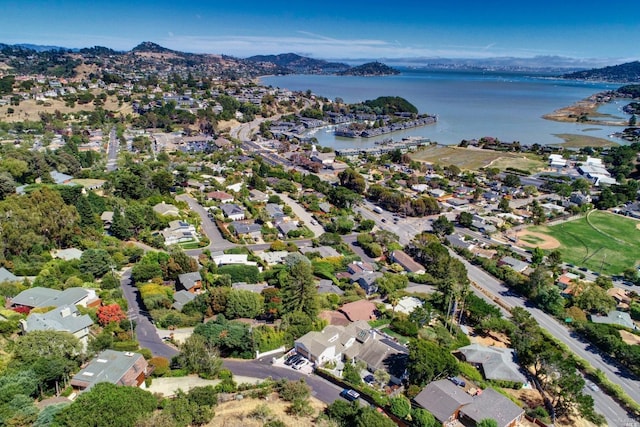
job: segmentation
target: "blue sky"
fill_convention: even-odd
[[[293,52],[319,58],[409,58],[420,57],[475,58],[511,56],[520,57],[555,55],[586,59],[607,58],[619,62],[640,59],[640,19],[630,3],[565,0],[524,2],[448,0],[435,1],[348,1],[253,0],[169,1],[108,0],[103,2],[88,2],[69,0],[0,0],[0,42],[46,44],[70,47],[104,46],[127,51],[142,41],[152,41],[172,49],[201,53],[222,53],[242,57],[258,54]]]

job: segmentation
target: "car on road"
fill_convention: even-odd
[[[347,400],[352,401],[353,401],[357,400],[360,396],[360,394],[354,390],[350,389],[343,389],[339,396],[341,396]]]
[[[588,388],[595,392],[600,392],[600,390],[599,386],[594,383],[594,382],[590,380],[586,380],[586,382],[585,383]]]
[[[387,222],[386,218],[382,218],[381,221],[383,222]]]

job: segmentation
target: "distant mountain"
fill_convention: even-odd
[[[87,48],[83,48],[78,51],[83,54],[84,54],[100,56],[101,55],[116,55],[124,53],[122,52],[116,51],[110,48],[105,47],[101,46],[93,46],[95,47]]]
[[[315,59],[298,55],[294,53],[286,53],[275,55],[257,55],[245,59],[248,61],[258,63],[270,63],[282,68],[282,72],[307,73],[335,73],[350,69],[348,64]]]
[[[401,73],[397,70],[382,63],[375,61],[377,62],[372,62],[363,64],[338,73],[339,75],[362,76],[373,76],[396,75]]]
[[[32,50],[36,52],[43,52],[55,50],[56,51],[62,50],[65,51],[77,51],[77,49],[71,49],[64,47],[57,46],[43,45],[31,44],[22,43],[13,45],[19,47],[26,49]]]
[[[640,82],[640,61],[631,62],[607,67],[575,72],[562,75],[563,78],[572,79],[595,81],[622,82],[634,83],[635,82]]]
[[[178,52],[164,47],[152,42],[144,41],[130,50],[134,53],[136,52],[159,53],[172,53],[172,54],[176,53],[180,54],[183,52]]]

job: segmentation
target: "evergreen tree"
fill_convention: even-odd
[[[317,298],[317,290],[312,272],[313,266],[307,261],[301,259],[290,265],[288,270],[282,270],[280,280],[283,298],[283,308],[284,312],[290,312],[299,311],[304,313],[314,319],[318,311]]]
[[[129,239],[132,235],[129,222],[120,212],[119,208],[115,208],[112,223],[110,229],[111,234],[119,239],[124,240]]]
[[[76,208],[80,216],[80,224],[82,227],[97,228],[101,226],[101,223],[96,215],[93,210],[91,204],[86,196],[81,196],[76,203]]]

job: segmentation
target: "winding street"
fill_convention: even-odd
[[[120,283],[129,308],[127,312],[129,320],[136,323],[135,331],[140,347],[150,349],[153,355],[170,359],[178,353],[176,349],[164,343],[150,319],[148,313],[140,308],[142,303],[139,292],[132,282],[131,277],[131,269],[127,269],[122,273]]]

